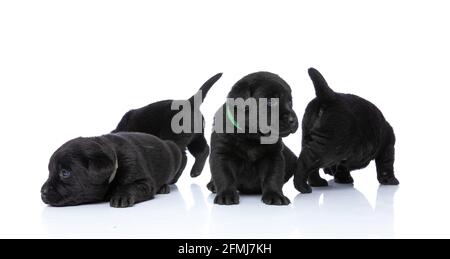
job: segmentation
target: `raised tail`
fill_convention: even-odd
[[[314,85],[315,90],[317,98],[320,100],[325,101],[329,101],[335,98],[335,93],[328,85],[326,81],[319,71],[314,68],[308,68],[308,73]]]
[[[203,102],[204,99],[206,95],[212,86],[221,78],[222,74],[223,73],[218,73],[209,79],[202,85],[197,93],[188,99],[191,104],[193,103],[194,98],[197,94],[201,94],[201,101]]]

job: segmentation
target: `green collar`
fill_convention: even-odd
[[[226,114],[227,118],[228,118],[235,128],[242,130],[242,129],[239,125],[237,121],[234,119],[234,115],[233,114],[229,109],[228,105],[226,105]]]

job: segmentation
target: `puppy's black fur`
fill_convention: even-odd
[[[283,144],[282,139],[278,138],[276,144],[260,144],[261,134],[258,128],[258,133],[236,133],[221,133],[213,132],[211,138],[211,147],[210,164],[212,179],[207,188],[217,194],[214,201],[216,204],[229,205],[239,203],[239,193],[252,194],[262,194],[262,201],[267,204],[274,205],[286,205],[290,203],[289,199],[283,195],[282,186],[295,171],[297,157]],[[284,137],[296,131],[298,127],[297,117],[292,108],[292,99],[290,86],[279,76],[268,72],[258,72],[246,76],[236,83],[227,98],[241,98],[245,100],[249,98],[279,98],[280,136]],[[217,112],[222,114],[222,118],[226,118],[226,104]]]
[[[140,132],[154,135],[164,140],[173,140],[180,148],[184,153],[186,149],[195,157],[195,162],[191,170],[191,176],[195,177],[201,174],[205,163],[209,153],[209,147],[202,131],[201,133],[173,133],[171,126],[172,119],[179,111],[170,109],[173,101],[174,100],[165,100],[150,104],[144,107],[127,112],[123,117],[116,128],[112,133],[121,132]],[[209,90],[222,75],[222,73],[218,73],[203,84],[199,90],[201,94],[201,101],[205,97]],[[194,119],[194,113],[199,113],[204,121],[203,117],[200,112],[199,107],[194,107],[194,96],[188,99],[191,105],[191,118]],[[176,183],[181,173],[175,177],[172,183]],[[191,125],[194,125],[193,120]]]
[[[327,182],[319,176],[319,169],[324,168],[325,173],[333,175],[336,182],[341,183],[353,183],[350,171],[364,168],[375,158],[378,180],[381,184],[392,185],[400,184],[394,174],[394,152],[395,138],[394,131],[378,108],[367,100],[351,94],[336,93],[330,88],[321,74],[313,68],[309,68],[308,72],[315,88],[316,96],[307,106],[302,123],[302,150],[299,157],[296,171],[294,177],[294,182],[296,189],[303,193],[311,193],[311,187],[307,184],[307,180],[311,186],[326,186]]]
[[[111,207],[127,207],[132,206],[136,203],[151,199],[158,193],[169,193],[170,189],[168,185],[184,168],[186,157],[174,142],[162,140],[152,135],[140,133],[118,133],[95,137],[74,139],[61,146],[52,156],[49,163],[49,177],[41,190],[42,201],[47,204],[54,206],[67,206],[106,201],[110,201]]]

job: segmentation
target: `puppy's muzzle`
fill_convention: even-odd
[[[41,191],[41,197],[42,201],[46,204],[49,204],[50,202],[48,196],[50,191],[51,190],[49,189],[53,187],[49,187],[49,185],[50,184],[46,183],[42,186]]]
[[[291,134],[296,132],[298,128],[298,122],[296,117],[294,116],[290,116],[286,117],[280,125],[280,134],[279,132],[280,137],[286,137]]]
[[[299,126],[297,117],[295,113],[290,113],[283,116],[283,119],[287,127],[283,130],[283,133],[288,133],[286,134],[294,133],[297,131],[298,127]]]
[[[49,205],[53,205],[57,204],[60,200],[61,199],[60,196],[52,185],[48,183],[46,183],[42,186],[41,191],[41,198],[44,203]]]
[[[298,128],[298,122],[297,118],[295,114],[291,115],[289,115],[288,120],[289,126],[290,124],[291,133],[295,133]]]

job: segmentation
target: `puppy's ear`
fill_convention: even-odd
[[[314,85],[315,90],[317,98],[322,101],[330,101],[334,99],[336,94],[335,93],[328,85],[326,81],[319,71],[314,68],[308,68],[308,73]]]
[[[251,89],[250,85],[246,82],[237,82],[232,88],[227,97],[228,98],[233,98],[233,99],[237,98],[241,98],[245,100],[251,97],[252,95]]]
[[[94,138],[90,140],[91,143],[88,149],[86,150],[87,166],[89,176],[94,183],[99,184],[103,183],[109,179],[116,169],[117,159],[115,152],[108,145],[102,141]]]

